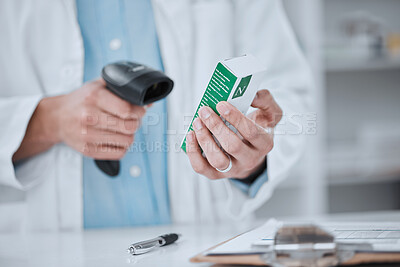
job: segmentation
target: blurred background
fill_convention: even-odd
[[[304,1],[284,0],[284,4],[300,45],[304,51],[311,65],[316,81],[317,134],[308,136],[309,140],[308,148],[295,173],[275,193],[272,199],[257,212],[259,216],[315,215],[322,213],[342,213],[356,211],[369,211],[396,210],[400,209],[400,14],[400,0],[310,0]]]

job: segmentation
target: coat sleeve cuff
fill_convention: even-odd
[[[254,198],[257,194],[259,190],[264,183],[268,182],[268,175],[267,168],[265,168],[261,174],[250,184],[243,183],[243,182],[237,179],[231,179],[232,183],[240,190],[251,198]]]
[[[253,183],[249,188],[248,193],[249,197],[254,198],[257,194],[259,190],[264,183],[268,182],[268,177],[267,170],[265,170]]]
[[[2,124],[2,130],[0,133],[0,147],[2,148],[0,154],[0,184],[7,185],[16,188],[24,190],[29,187],[33,182],[28,179],[18,179],[15,167],[12,161],[13,155],[20,145],[24,137],[29,122],[33,113],[42,97],[41,95],[34,95],[36,96],[22,97],[16,97],[0,98],[0,121]]]

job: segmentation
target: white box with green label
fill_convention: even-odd
[[[215,105],[222,101],[226,101],[230,103],[244,114],[246,114],[259,88],[261,82],[265,74],[265,70],[255,57],[249,54],[243,56],[222,61],[218,63],[213,73],[211,78],[198,106],[188,129],[186,133],[193,130],[193,121],[199,116],[198,113],[199,109],[203,106],[208,106],[214,110],[219,115]],[[182,142],[181,148],[186,152],[186,135],[185,136]]]

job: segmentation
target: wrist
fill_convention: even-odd
[[[42,99],[39,103],[35,112],[35,116],[36,116],[41,128],[41,133],[38,138],[40,142],[47,143],[54,145],[61,142],[60,133],[59,135],[60,129],[60,120],[59,116],[60,112],[59,112],[61,101],[61,96],[57,96],[55,97],[47,97]]]
[[[235,179],[247,185],[251,185],[258,177],[264,173],[267,168],[267,163],[266,159],[264,159],[261,164],[256,167],[251,173],[251,174],[244,178],[239,179]]]

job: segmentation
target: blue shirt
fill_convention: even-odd
[[[105,227],[114,227],[161,224],[171,223],[170,215],[167,176],[166,143],[166,101],[159,101],[149,109],[142,121],[142,126],[136,134],[134,144],[126,155],[121,161],[121,172],[117,178],[113,179],[102,173],[94,163],[93,159],[83,158],[83,186],[84,228]],[[129,60],[145,64],[156,69],[162,70],[162,64],[152,9],[151,0],[77,0],[78,19],[84,43],[85,55],[84,80],[89,81],[99,77],[103,66],[111,62],[122,60]]]

